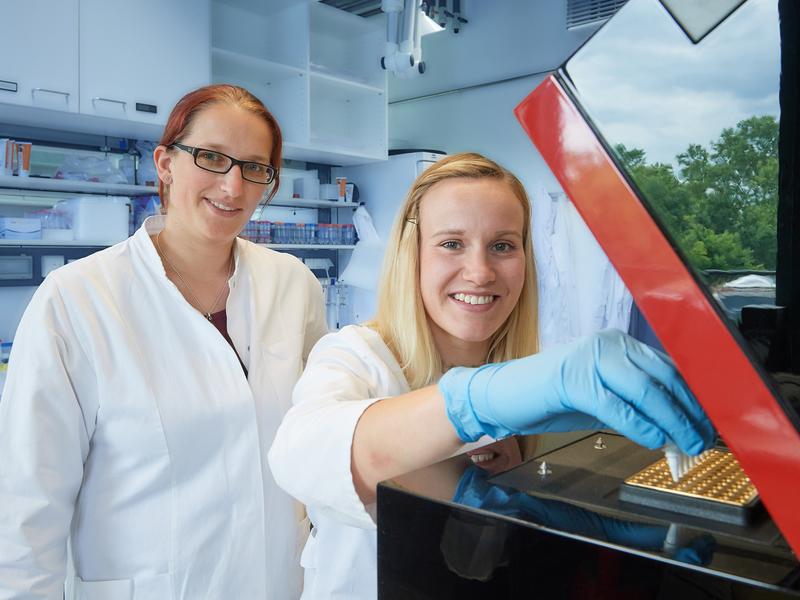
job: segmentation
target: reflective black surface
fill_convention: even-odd
[[[476,466],[466,457],[458,457],[380,485],[378,496],[379,597],[383,599],[513,598],[798,598],[799,565],[765,512],[750,526],[740,527],[627,504],[619,501],[618,492],[623,479],[661,455],[641,448],[616,435],[595,434],[560,447],[571,436],[541,435],[542,446],[556,447],[530,461],[495,475]],[[596,436],[602,435],[606,448],[595,449]],[[545,459],[551,473],[540,475],[541,461]]]

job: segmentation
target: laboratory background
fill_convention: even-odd
[[[567,573],[595,598],[627,598],[619,586],[675,577],[674,591],[688,598],[734,598],[737,590],[759,589],[764,598],[800,597],[800,517],[792,510],[800,468],[800,359],[788,332],[799,333],[800,292],[792,274],[800,260],[800,217],[795,216],[798,163],[798,88],[798,5],[792,0],[259,0],[30,0],[0,2],[3,48],[0,61],[0,386],[21,317],[37,286],[56,268],[128,238],[159,206],[152,155],[171,107],[184,93],[208,83],[234,83],[253,91],[276,116],[284,138],[280,187],[268,206],[257,208],[241,236],[301,259],[321,281],[329,330],[371,319],[385,242],[408,187],[424,169],[450,153],[479,152],[517,174],[530,195],[542,349],[607,328],[618,328],[670,354],[740,462],[703,492],[681,492],[677,505],[626,481],[628,497],[618,499],[619,482],[654,459],[618,436],[573,434],[542,438],[535,449],[540,458],[491,480],[465,474],[443,494],[453,466],[436,466],[379,487],[379,598],[516,597],[529,555],[545,556],[538,572]],[[571,555],[615,577],[564,568]],[[548,581],[544,597],[568,597],[556,581]],[[750,479],[765,495],[766,511]],[[737,389],[753,397],[739,402]]]
[[[556,325],[543,334],[555,341],[627,320],[631,300],[602,273],[608,263],[577,216],[570,211],[560,187],[514,118],[512,109],[542,80],[596,31],[623,2],[583,2],[473,1],[436,5],[418,17],[415,37],[401,21],[394,34],[399,46],[405,40],[403,63],[394,71],[382,68],[382,59],[400,62],[387,54],[387,17],[379,2],[280,0],[144,0],[126,3],[85,0],[25,2],[0,5],[0,23],[12,24],[5,39],[10,50],[0,60],[0,136],[8,159],[0,180],[0,334],[6,359],[18,322],[37,284],[53,268],[122,240],[158,209],[152,152],[170,108],[185,91],[213,82],[237,83],[254,92],[275,114],[283,130],[285,161],[278,193],[268,208],[256,211],[244,237],[300,256],[324,284],[330,329],[370,318],[382,250],[374,251],[388,235],[395,210],[418,172],[442,155],[468,150],[487,154],[520,176],[530,195],[549,199],[543,210],[554,211],[576,235],[560,240],[565,259],[593,274],[587,279],[559,273],[584,293],[569,294],[570,306],[543,293],[544,310],[558,311],[569,332]],[[360,206],[364,206],[363,247],[355,252]]]

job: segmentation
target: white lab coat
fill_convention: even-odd
[[[533,212],[532,220],[534,249],[539,290],[539,337],[541,348],[545,349],[608,328],[613,328],[628,331],[633,298],[575,207],[562,192],[551,196],[542,187],[534,190],[531,203]]]
[[[305,572],[303,600],[328,600],[333,599],[364,600],[377,598],[377,538],[373,506],[365,507],[356,493],[351,473],[351,446],[356,424],[365,410],[379,399],[400,395],[411,391],[398,362],[379,334],[366,326],[348,326],[321,339],[311,352],[306,368],[292,395],[293,406],[281,425],[269,453],[270,466],[279,485],[306,505],[310,519],[314,525],[300,560]],[[491,438],[485,437],[477,442],[463,446],[460,452],[492,442]]]
[[[212,324],[190,306],[167,277],[149,236],[163,227],[163,217],[150,218],[131,239],[50,273],[35,294],[19,326],[0,409],[0,598],[62,598],[68,535],[75,569],[74,594],[82,600],[247,599],[285,600],[300,595],[301,575],[296,563],[303,538],[302,510],[274,483],[265,455],[281,419],[290,406],[290,395],[309,349],[325,331],[320,284],[298,260],[237,239],[227,310],[229,333],[250,376],[246,379],[234,351]]]

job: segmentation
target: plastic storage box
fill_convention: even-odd
[[[74,236],[75,240],[90,244],[110,245],[122,241],[129,236],[129,221],[130,199],[126,197],[106,196],[86,196],[72,198],[66,201],[63,206],[70,214]]]
[[[28,218],[0,217],[0,238],[5,239],[26,240],[37,239],[41,239],[41,221],[37,218]]]

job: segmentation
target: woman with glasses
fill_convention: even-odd
[[[149,218],[129,240],[51,272],[35,294],[17,331],[0,414],[0,597],[61,598],[65,577],[76,597],[89,600],[250,598],[283,600],[299,596],[301,579],[297,556],[303,541],[303,510],[275,485],[265,457],[310,348],[325,333],[323,300],[318,280],[296,258],[257,246],[237,237],[258,205],[277,191],[282,138],[277,122],[260,101],[242,88],[218,84],[190,92],[173,109],[154,155],[164,215]],[[67,573],[67,545],[74,565],[74,581]]]
[[[307,505],[314,528],[301,558],[305,571],[304,600],[336,598],[367,600],[377,597],[377,536],[372,514],[378,482],[420,468],[466,450],[466,443],[553,431],[612,428],[646,446],[657,449],[671,438],[682,450],[695,455],[714,442],[713,428],[673,367],[652,350],[618,331],[607,331],[538,353],[536,286],[531,237],[530,208],[524,187],[514,175],[487,158],[471,153],[450,156],[435,163],[417,178],[406,198],[388,242],[376,318],[366,325],[348,326],[323,338],[313,349],[305,371],[293,392],[294,405],[281,425],[268,457],[279,484]],[[512,457],[508,447],[497,446],[471,453],[473,462],[498,467],[503,456]]]

